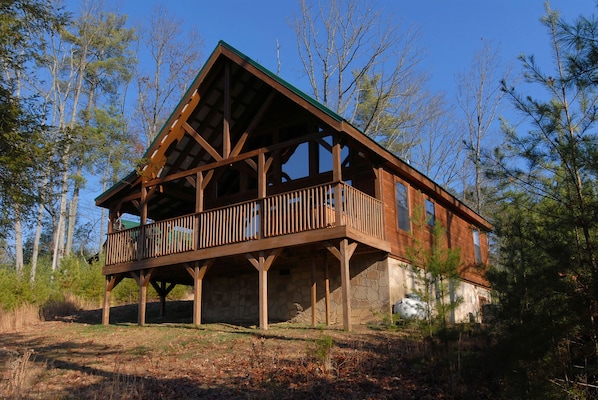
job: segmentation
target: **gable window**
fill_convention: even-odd
[[[408,190],[406,186],[400,182],[396,182],[396,197],[397,219],[398,228],[405,231],[410,231],[410,218],[409,211],[408,194]]]
[[[428,225],[433,227],[435,224],[435,207],[434,203],[430,200],[426,198],[425,203],[426,221]]]
[[[473,231],[474,255],[475,255],[475,262],[477,263],[481,263],[482,261],[481,253],[480,240],[479,230],[475,229]]]

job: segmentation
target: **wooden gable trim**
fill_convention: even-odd
[[[223,48],[220,44],[214,50],[189,88],[154,140],[145,153],[146,159],[156,155],[156,150],[161,147],[165,150],[171,144],[175,137],[173,130],[176,125],[182,118],[185,122],[190,114],[195,108],[200,101],[199,88],[203,83],[209,83],[206,79],[216,63],[222,53]],[[96,198],[96,205],[102,205],[123,190],[138,185],[142,179],[133,172],[124,180]]]
[[[196,88],[184,104],[180,110],[180,112],[175,113],[176,118],[171,118],[169,121],[168,129],[163,131],[157,136],[157,140],[153,143],[150,149],[151,154],[149,158],[152,160],[164,155],[165,151],[169,148],[172,143],[181,139],[182,138],[182,134],[185,130],[183,126],[186,122],[192,112],[199,103],[201,96]]]

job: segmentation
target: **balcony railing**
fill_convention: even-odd
[[[336,226],[346,226],[377,239],[384,240],[383,213],[383,204],[378,200],[361,192],[343,183],[337,186],[328,184],[271,196],[261,199],[156,222],[142,226],[110,233],[107,240],[106,265],[111,265],[212,247],[220,246],[264,238],[286,235]],[[337,197],[341,200],[340,219],[337,223],[335,203],[335,187],[339,187],[342,193]]]

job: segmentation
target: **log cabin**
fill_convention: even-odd
[[[152,284],[163,303],[175,284],[193,287],[193,324],[209,322],[252,322],[267,330],[269,321],[295,321],[301,323],[340,325],[347,331],[357,324],[391,316],[393,304],[418,286],[408,255],[418,236],[430,245],[433,220],[445,229],[445,246],[460,249],[461,265],[459,296],[464,298],[454,319],[478,318],[481,305],[490,300],[489,286],[482,269],[488,262],[487,233],[492,230],[491,224],[429,178],[389,152],[332,111],[224,42],[220,42],[149,148],[141,166],[95,199],[97,206],[109,209],[109,225],[105,251],[103,324],[109,324],[110,293],[122,279],[134,279],[139,286],[138,324],[145,324],[147,289]],[[125,227],[118,223],[123,215],[138,216],[139,226]]]

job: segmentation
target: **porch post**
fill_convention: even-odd
[[[259,281],[258,295],[259,297],[259,323],[260,329],[267,330],[268,328],[268,313],[267,290],[267,273],[273,262],[283,249],[272,249],[267,257],[265,251],[260,251],[259,256],[256,258],[252,253],[247,253],[246,257],[258,271]]]
[[[141,191],[140,217],[140,229],[138,237],[138,246],[137,244],[138,251],[137,256],[138,260],[143,259],[145,252],[145,226],[147,222],[147,203],[148,199],[147,192],[147,188],[142,186]]]
[[[105,325],[109,325],[110,303],[110,297],[111,289],[109,289],[110,284],[110,280],[109,275],[105,277],[104,299],[102,315],[102,324]]]
[[[311,296],[312,318],[312,325],[314,328],[317,324],[317,319],[316,306],[317,302],[316,269],[316,262],[315,255],[312,259],[312,267],[311,276],[312,280],[311,287]]]
[[[146,313],[147,291],[147,287],[151,278],[152,270],[145,271],[140,269],[139,273],[131,272],[132,277],[136,280],[139,286],[139,293],[138,316],[138,326],[145,326]]]
[[[147,293],[147,286],[141,283],[140,286],[139,300],[138,313],[138,325],[140,326],[144,326],[145,324],[146,311]]]
[[[325,242],[324,245],[340,262],[342,302],[343,312],[343,326],[346,331],[351,331],[351,307],[350,302],[351,298],[350,283],[350,260],[357,246],[357,242],[349,243],[348,239],[345,238],[340,241],[338,248],[329,242]]]
[[[161,317],[165,316],[166,304],[166,298],[169,293],[173,290],[177,283],[171,283],[167,286],[167,281],[158,282],[151,278],[150,282],[159,296],[160,300],[160,315]]]
[[[328,266],[328,262],[326,258],[325,263],[325,305],[326,321],[326,325],[330,327],[330,284]]]
[[[117,274],[115,275],[106,275],[105,278],[104,299],[102,315],[102,325],[109,325],[110,303],[110,296],[111,292],[118,283],[125,277],[121,274]]]
[[[268,329],[268,308],[267,293],[268,295],[267,286],[267,269],[264,268],[263,263],[263,256],[260,256],[260,267],[258,268],[259,284],[259,325],[261,329],[266,330]]]
[[[334,143],[332,148],[333,168],[333,180],[335,183],[333,195],[334,196],[334,200],[335,222],[334,226],[340,226],[342,219],[342,192],[341,194],[342,186],[342,168],[341,151],[341,147],[338,136],[334,136]]]
[[[209,260],[205,260],[200,266],[200,262],[195,262],[193,268],[189,267],[186,268],[188,272],[192,277],[194,281],[194,292],[193,315],[193,324],[197,326],[202,324],[201,323],[202,293],[203,279],[207,271],[213,263],[215,261],[213,259]]]
[[[346,331],[351,331],[352,326],[351,323],[351,307],[350,302],[351,298],[350,283],[350,259],[355,247],[351,248],[346,238],[340,241],[340,250],[341,256],[340,260],[341,274],[341,285],[343,309],[343,326]],[[352,244],[356,246],[356,243]]]
[[[259,224],[258,231],[259,238],[264,238],[265,233],[266,213],[264,202],[264,200],[267,194],[267,169],[265,155],[262,151],[258,155],[257,169],[258,193],[259,214],[258,216],[259,220]]]
[[[194,284],[194,289],[193,318],[193,325],[201,325],[201,320],[202,298],[202,291],[203,281],[200,277],[199,267],[195,266],[193,274]]]

